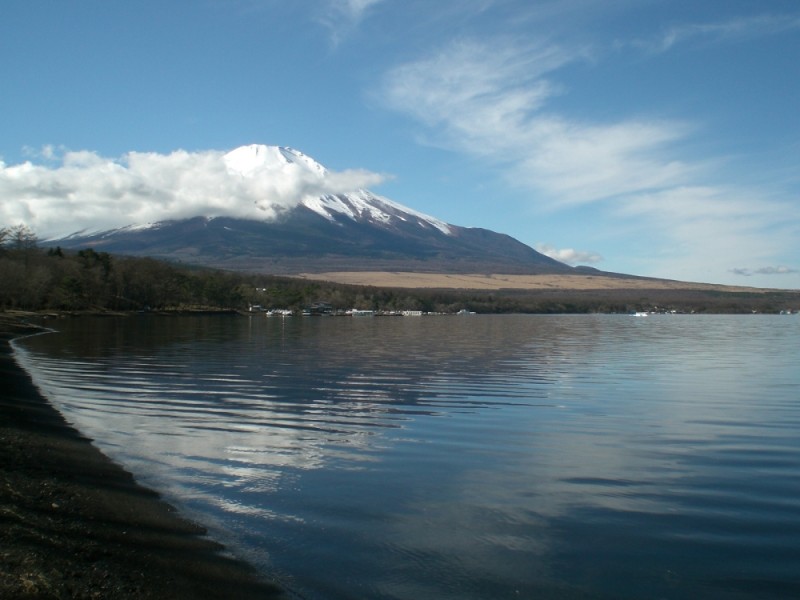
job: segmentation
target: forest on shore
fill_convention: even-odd
[[[44,246],[27,226],[0,227],[0,310],[75,312],[184,311],[210,310],[248,311],[253,304],[268,309],[290,309],[296,311],[322,303],[338,311],[353,308],[380,311],[414,311],[450,313],[466,310],[481,313],[622,313],[645,310],[658,312],[769,313],[800,309],[800,291],[729,292],[692,290],[512,290],[486,291],[385,288],[350,285],[263,274],[235,272],[177,264],[145,257],[114,255],[89,248],[73,251]]]

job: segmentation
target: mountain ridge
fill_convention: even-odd
[[[270,218],[241,218],[241,197],[230,198],[230,205],[238,204],[229,214],[214,214],[125,226],[98,232],[78,232],[51,242],[66,248],[91,247],[98,250],[124,254],[143,255],[186,263],[238,270],[285,274],[342,270],[361,271],[418,271],[422,272],[551,274],[576,272],[574,268],[542,254],[510,236],[481,228],[469,228],[451,224],[363,189],[337,193],[324,193],[329,183],[326,178],[334,176],[323,166],[304,154],[291,148],[256,144],[235,149],[222,156],[228,174],[248,190],[271,189],[284,178],[297,184],[303,195],[291,206],[271,201],[267,192],[253,199],[252,216],[275,215]]]

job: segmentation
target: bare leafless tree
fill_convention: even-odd
[[[32,250],[38,246],[38,238],[31,228],[24,224],[18,224],[5,230],[5,236],[4,243],[13,250],[22,251]]]

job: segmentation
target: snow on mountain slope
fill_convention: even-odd
[[[124,233],[138,232],[153,229],[158,229],[164,225],[160,222],[153,223],[133,224],[112,229],[102,230],[94,230],[86,229],[74,232],[64,237],[60,238],[56,237],[44,241],[51,241],[56,240],[61,241],[75,239],[81,239],[95,236],[104,237],[108,237]]]
[[[445,222],[364,190],[363,188],[351,193],[314,195],[309,193],[303,197],[300,204],[331,221],[343,216],[358,222],[366,222],[390,226],[398,221],[423,227],[432,227],[449,236],[452,232],[450,226]],[[240,147],[226,154],[224,160],[228,171],[249,180],[268,179],[288,169],[301,170],[294,175],[307,178],[311,189],[315,179],[323,180],[328,174],[328,169],[303,153],[291,148],[253,144]]]
[[[365,189],[353,194],[329,195],[313,198],[304,199],[302,204],[316,213],[331,221],[335,221],[335,215],[343,215],[357,222],[368,222],[388,226],[398,221],[423,227],[432,226],[448,236],[453,232],[447,223],[375,195]]]

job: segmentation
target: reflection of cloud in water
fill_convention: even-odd
[[[382,557],[376,587],[401,597],[431,595],[426,585],[452,585],[467,597],[487,597],[502,580],[530,596],[563,588],[553,561],[575,542],[566,533],[581,529],[580,518],[596,516],[594,543],[613,532],[614,523],[648,523],[663,536],[689,534],[694,530],[675,518],[692,510],[701,515],[709,493],[743,492],[741,465],[760,460],[761,473],[794,472],[775,455],[796,447],[797,418],[791,401],[771,405],[763,390],[798,390],[792,330],[774,329],[769,347],[764,346],[763,320],[663,316],[644,319],[585,316],[398,319],[297,319],[292,323],[252,319],[167,319],[146,337],[139,328],[104,325],[26,341],[20,354],[42,387],[82,429],[141,477],[151,473],[161,489],[242,518],[301,524],[303,548],[307,552],[344,523],[368,523],[370,534],[354,542],[362,554]],[[627,535],[646,548],[646,526]]]
[[[610,328],[608,319],[569,318],[529,318],[525,324],[502,319],[471,319],[467,330],[454,318],[337,320],[333,331],[319,336],[320,326],[298,319],[290,324],[236,319],[219,328],[220,319],[159,319],[158,327],[84,327],[61,338],[73,361],[35,359],[38,383],[74,418],[100,440],[129,450],[132,443],[166,457],[194,457],[176,466],[194,473],[214,466],[196,464],[201,457],[214,456],[216,460],[302,470],[321,468],[329,458],[341,463],[376,460],[368,452],[385,430],[406,427],[410,420],[452,412],[527,406],[562,406],[566,412],[555,418],[559,433],[566,417],[567,432],[584,459],[581,465],[564,466],[577,478],[596,478],[602,467],[615,471],[633,457],[628,448],[604,445],[606,429],[640,431],[645,423],[650,436],[705,439],[714,434],[713,420],[747,420],[747,402],[721,407],[692,400],[710,385],[737,393],[769,358],[757,353],[747,369],[722,365],[724,377],[708,378],[708,363],[693,356],[691,345],[683,353],[651,351],[660,344],[675,345],[675,331],[654,326],[648,332],[649,353],[640,352],[639,321],[621,319]],[[548,429],[540,411],[515,411],[515,419],[533,419],[529,428],[539,434]],[[608,356],[614,353],[614,369],[625,377],[608,376]],[[75,339],[91,359],[76,358]],[[105,440],[109,431],[127,441]],[[713,335],[692,327],[692,336]]]

